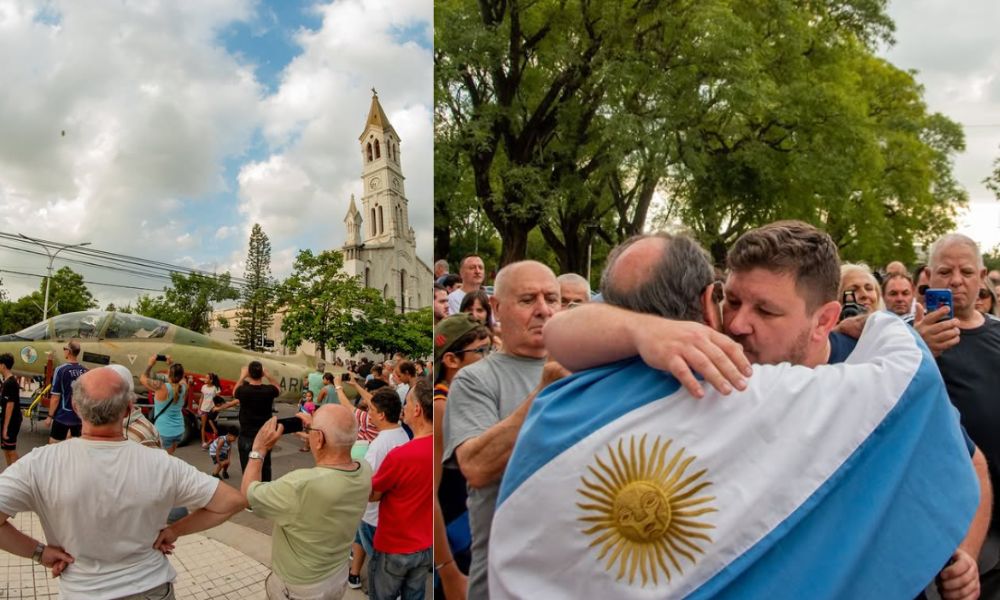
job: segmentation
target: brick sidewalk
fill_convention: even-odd
[[[170,561],[178,574],[175,584],[175,594],[178,599],[206,600],[211,599],[265,599],[264,581],[270,571],[269,567],[230,546],[200,534],[194,534],[179,539]],[[34,563],[28,558],[24,558],[0,551],[0,598],[58,598],[58,582],[51,577],[48,569]],[[45,538],[35,513],[23,513],[10,520],[19,530],[40,540]]]

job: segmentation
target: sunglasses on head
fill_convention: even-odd
[[[980,288],[978,295],[979,299],[984,300],[986,300],[990,298],[990,292],[985,288]]]

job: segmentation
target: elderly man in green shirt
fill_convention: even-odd
[[[283,433],[283,428],[274,417],[264,425],[255,438],[241,489],[255,515],[274,520],[272,539],[272,573],[266,581],[267,598],[284,598],[304,600],[339,600],[345,592],[349,568],[350,547],[365,508],[371,487],[372,472],[368,462],[352,460],[351,449],[357,437],[357,425],[352,413],[340,405],[323,405],[312,416],[300,414],[316,466],[293,471],[273,482],[260,482],[262,459],[274,446]]]

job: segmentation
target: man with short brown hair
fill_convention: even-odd
[[[449,314],[455,314],[460,312],[461,303],[466,294],[474,292],[479,290],[485,278],[485,266],[483,260],[479,256],[471,255],[464,258],[460,263],[459,272],[462,284],[460,288],[453,291],[448,295],[449,310]]]
[[[72,402],[73,382],[88,370],[77,361],[81,350],[79,340],[70,339],[63,348],[65,362],[57,367],[53,375],[51,387],[48,418],[43,422],[50,427],[49,444],[65,440],[69,437],[79,437],[81,433],[81,421],[74,409]]]
[[[892,312],[900,316],[905,316],[910,315],[913,307],[914,295],[914,287],[909,275],[905,273],[901,274],[893,274],[888,276],[883,285],[883,295],[887,308]]]

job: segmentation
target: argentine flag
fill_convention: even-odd
[[[569,599],[738,598],[845,598],[912,599],[937,575],[964,537],[978,504],[979,487],[957,419],[934,361],[912,330],[893,314],[872,314],[857,347],[846,363],[811,369],[792,365],[756,366],[748,390],[725,397],[710,392],[700,401],[689,394],[669,375],[649,368],[637,359],[581,372],[548,388],[532,405],[503,478],[489,548],[490,599],[521,598]]]

